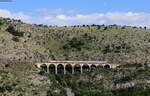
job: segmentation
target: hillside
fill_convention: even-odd
[[[138,66],[134,65],[130,66],[130,65],[121,67],[116,69],[105,69],[101,68],[96,70],[94,70],[91,72],[83,72],[83,74],[78,73],[72,74],[68,72],[67,73],[66,75],[60,73],[57,75],[51,73],[47,73],[43,71],[38,70],[34,65],[33,67],[33,63],[24,63],[22,62],[18,63],[12,62],[8,62],[10,63],[0,63],[0,96],[74,96],[74,95],[68,95],[69,94],[75,94],[75,95],[76,96],[149,96],[150,94],[150,68],[149,68],[145,66],[145,68]]]
[[[150,62],[150,30],[145,27],[138,27],[110,25],[109,26],[103,25],[94,25],[72,26],[62,26],[64,27],[29,24],[24,23],[19,20],[15,20],[7,18],[0,18],[0,96],[68,96],[69,93],[75,94],[75,96],[149,96],[150,92],[150,68],[149,70]],[[119,68],[115,69],[105,69],[101,68],[97,69],[92,72],[85,72],[82,74],[77,73],[73,75],[70,73],[65,74],[67,75],[59,74],[58,75],[47,73],[36,68],[34,65],[35,62],[46,62],[49,60],[99,60],[105,60],[111,63],[118,64],[122,64]]]
[[[150,60],[150,55],[149,57],[150,52],[149,47],[150,49],[150,30],[145,28],[141,28],[125,26],[120,26],[112,25],[108,26],[102,25],[95,25],[87,26],[85,25],[81,26],[63,27],[59,27],[55,26],[55,27],[43,25],[36,25],[26,24],[18,20],[15,20],[0,18],[0,58],[3,60],[26,61],[36,61],[59,60],[106,60],[110,62],[121,63],[136,63],[147,64]]]

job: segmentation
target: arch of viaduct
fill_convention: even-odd
[[[63,70],[64,74],[66,74],[66,70],[67,66],[70,66],[71,68],[72,75],[75,71],[75,68],[78,67],[79,68],[81,73],[83,73],[83,67],[88,67],[89,71],[91,71],[92,67],[96,67],[94,68],[98,67],[107,68],[115,68],[119,66],[119,64],[109,64],[105,61],[50,61],[47,63],[36,63],[36,66],[40,69],[42,69],[42,66],[45,66],[46,67],[46,71],[49,73],[51,71],[50,68],[52,65],[54,67],[55,73],[56,74],[58,74],[58,66],[61,66],[59,65],[63,66]]]

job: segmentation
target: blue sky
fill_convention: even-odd
[[[4,17],[8,17],[23,20],[24,22],[31,23],[41,23],[51,25],[69,25],[86,24],[90,24],[94,23],[99,24],[105,23],[103,24],[111,24],[116,23],[119,25],[123,25],[144,26],[150,26],[150,19],[149,21],[150,10],[149,3],[150,5],[150,0],[13,0],[13,2],[0,2],[0,16]],[[138,20],[138,19],[143,19],[139,21]],[[42,21],[41,17],[42,18],[44,19]],[[116,18],[120,17],[119,18],[119,19]]]
[[[70,10],[83,9],[87,12],[84,13],[90,13],[107,12],[117,11],[126,12],[130,11],[135,12],[149,12],[150,10],[149,3],[150,5],[150,0],[13,0],[13,2],[4,3],[0,3],[0,8],[3,9],[7,9],[12,11],[13,12],[22,11],[26,12],[30,12],[40,8],[54,9],[63,8],[65,10]]]

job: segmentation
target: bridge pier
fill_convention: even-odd
[[[83,72],[83,65],[81,63],[80,68],[81,75]]]
[[[49,73],[50,72],[49,67],[51,65],[47,65],[47,73]]]
[[[88,64],[89,68],[89,73],[91,70],[91,64]]]
[[[55,74],[59,73],[57,71],[57,64],[55,67]]]
[[[72,74],[74,74],[74,66],[72,64]]]
[[[63,65],[64,73],[65,75],[66,73],[66,65]]]

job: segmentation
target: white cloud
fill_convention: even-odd
[[[83,15],[85,14],[76,14],[72,15],[66,14],[65,13],[63,9],[52,10],[54,11],[49,12],[45,11],[45,13],[47,12],[47,14],[45,14],[39,12],[40,15],[38,16],[34,15],[34,11],[31,16],[22,12],[13,13],[8,10],[0,9],[0,16],[3,17],[9,18],[20,19],[25,22],[28,23],[46,24],[51,25],[60,25],[58,26],[67,25],[71,25],[88,24],[108,24],[106,25],[113,24],[122,25],[139,26],[146,26],[150,28],[150,13],[144,13],[140,12],[142,13],[126,12],[113,12],[103,13],[89,14]],[[57,14],[54,15],[55,11],[56,11]],[[47,9],[42,9],[45,10]],[[42,14],[44,15],[41,15]]]
[[[7,10],[0,9],[0,16],[3,17],[8,18],[6,17],[11,17],[11,13]]]
[[[12,18],[17,19],[26,20],[30,19],[30,16],[26,15],[22,12],[19,12],[15,14],[12,14]]]
[[[8,18],[19,19],[20,19],[24,21],[28,20],[30,17],[31,16],[26,15],[22,12],[15,13],[11,13],[10,11],[2,9],[0,9],[0,17]]]
[[[50,14],[53,15],[63,14],[64,13],[64,9],[60,8],[51,10],[44,8],[40,8],[36,10],[38,11],[38,12],[43,14],[46,15]]]
[[[71,15],[69,14],[74,15],[76,15],[74,14],[80,13],[86,10],[84,9],[78,9],[65,11],[65,10],[61,8],[50,10],[46,8],[40,8],[36,10],[38,11],[36,12],[42,13],[44,15],[50,15],[48,14],[54,15],[58,15],[62,14]]]

